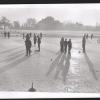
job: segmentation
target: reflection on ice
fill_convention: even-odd
[[[62,79],[65,83],[66,79],[66,77],[68,73],[70,65],[70,63],[71,55],[69,54],[67,54],[67,57],[65,53],[60,53],[55,60],[55,62],[54,60],[50,67],[48,72],[47,73],[48,76],[51,72],[52,71],[53,71],[55,67],[56,69],[56,71],[54,76],[56,80],[58,78],[60,73],[61,73]]]

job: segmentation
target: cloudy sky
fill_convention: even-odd
[[[27,4],[21,5],[23,4],[19,4],[17,5],[0,5],[0,16],[4,16],[8,18],[8,19],[12,21],[17,20],[21,22],[21,23],[25,22],[27,18],[34,18],[38,21],[48,16],[51,16],[58,20],[60,20],[62,22],[68,22],[66,21],[71,22],[69,21],[74,22],[80,22],[86,25],[95,25],[96,23],[100,23],[100,4]]]

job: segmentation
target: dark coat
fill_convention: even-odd
[[[84,47],[86,43],[86,41],[85,37],[83,37],[82,42],[82,46]]]
[[[64,41],[64,46],[67,47],[68,43],[67,41]]]
[[[70,50],[72,47],[72,42],[70,41],[68,41],[68,46]]]
[[[41,42],[41,38],[39,36],[38,38],[38,44],[42,43]]]
[[[25,43],[26,47],[27,48],[31,48],[32,45],[31,40],[26,39]]]
[[[30,37],[28,33],[26,36],[26,39],[30,39]]]

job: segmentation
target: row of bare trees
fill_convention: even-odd
[[[33,29],[38,30],[38,29],[42,30],[40,29],[45,30],[93,30],[91,31],[95,30],[99,30],[100,32],[100,27],[98,26],[99,27],[95,26],[94,27],[92,26],[85,26],[81,23],[75,22],[77,23],[65,23],[67,24],[62,23],[58,20],[55,20],[53,17],[49,16],[40,20],[39,22],[35,22],[37,21],[33,18],[28,18],[25,23],[21,24],[20,23],[19,21],[13,21],[11,24],[10,20],[3,16],[2,16],[0,20],[0,28],[5,30],[6,28],[13,29]]]
[[[31,18],[28,18],[26,22],[27,23],[23,23],[22,26],[19,21],[13,21],[13,23],[10,22],[10,20],[3,16],[2,16],[0,20],[0,28],[5,30],[7,28],[11,29],[15,29],[28,28],[26,29],[30,28],[34,28],[35,23],[36,25],[36,20]]]

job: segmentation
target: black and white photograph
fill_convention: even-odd
[[[50,93],[65,93],[67,96],[67,93],[100,93],[100,55],[100,4],[86,4],[8,4],[0,5],[0,92],[18,92],[41,93],[45,92]]]

